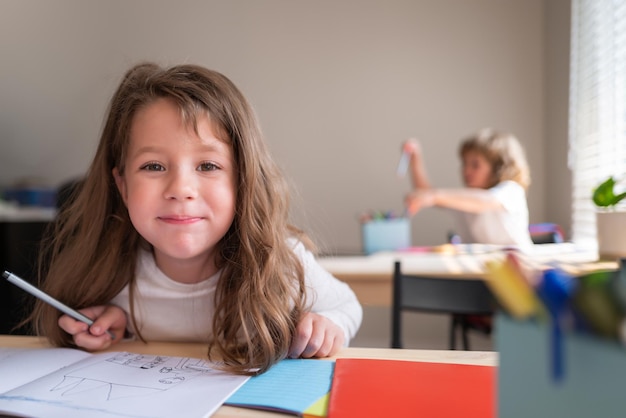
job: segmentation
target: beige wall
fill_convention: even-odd
[[[401,141],[410,136],[421,137],[431,178],[437,186],[460,186],[456,148],[460,138],[487,124],[515,132],[526,147],[534,181],[528,196],[532,222],[553,218],[568,221],[565,187],[569,187],[562,147],[566,145],[567,90],[561,78],[569,23],[569,1],[561,0],[320,0],[307,2],[286,0],[156,1],[8,0],[0,4],[0,185],[25,177],[38,177],[53,185],[85,171],[93,154],[107,102],[123,71],[138,60],[154,60],[163,64],[195,62],[224,72],[241,88],[256,108],[274,156],[294,186],[293,221],[309,230],[326,251],[352,251],[360,249],[359,212],[374,209],[400,209],[409,184],[394,177]],[[451,219],[442,211],[431,209],[413,219],[414,243],[435,244],[443,241]],[[545,156],[546,150],[560,152],[558,169]]]
[[[570,0],[551,0],[545,2],[546,29],[545,50],[545,84],[546,126],[544,142],[545,153],[548,157],[545,161],[545,186],[546,192],[544,196],[546,219],[562,225],[567,236],[571,238],[571,227],[572,221],[571,208],[572,178],[571,173],[567,166],[568,144],[568,133],[569,69],[571,4]]]

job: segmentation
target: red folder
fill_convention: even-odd
[[[435,417],[493,418],[496,414],[496,367],[392,360],[362,359],[345,359],[341,358],[336,361],[329,402],[328,418],[377,417]]]

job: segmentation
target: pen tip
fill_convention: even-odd
[[[5,279],[8,279],[10,277],[10,273],[8,271],[4,271],[2,275]]]

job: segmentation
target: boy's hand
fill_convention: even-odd
[[[328,357],[337,353],[344,344],[345,337],[342,329],[329,319],[321,315],[313,313],[307,313],[301,319],[296,328],[296,330],[288,355],[291,358],[314,358]]]
[[[95,351],[105,349],[122,339],[126,328],[127,320],[125,312],[119,307],[112,305],[96,306],[78,310],[87,317],[94,319],[94,323],[90,326],[67,315],[63,315],[59,318],[58,323],[61,328],[72,336],[76,345],[89,351]],[[107,332],[108,330],[116,336],[113,341]]]

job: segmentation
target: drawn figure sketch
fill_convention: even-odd
[[[169,389],[178,384],[204,373],[213,372],[207,363],[200,359],[180,358],[129,353],[119,353],[104,361],[71,371],[64,376],[61,382],[54,386],[50,391],[59,391],[64,396],[76,396],[110,400],[125,397],[143,396]]]
[[[10,390],[0,395],[0,411],[18,412],[26,415],[50,418],[111,418],[202,417],[208,417],[238,388],[249,378],[227,373],[214,369],[215,364],[199,359],[116,352],[95,354]]]

